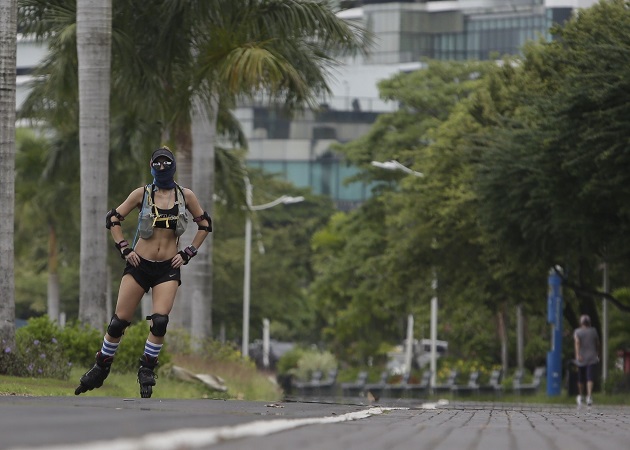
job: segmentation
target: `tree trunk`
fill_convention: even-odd
[[[498,325],[498,329],[501,346],[501,357],[502,369],[505,377],[507,376],[508,366],[508,343],[507,332],[504,315],[504,311],[497,312]]]
[[[192,113],[193,156],[192,177],[192,187],[202,206],[211,216],[213,212],[214,181],[215,175],[215,145],[218,102],[214,102],[208,107],[198,99],[193,102]],[[212,300],[213,278],[212,256],[213,252],[213,236],[211,232],[201,247],[195,261],[189,271],[191,275],[191,334],[196,342],[212,335]]]
[[[47,313],[51,321],[59,321],[60,305],[60,295],[58,269],[58,259],[57,242],[55,229],[52,223],[49,226],[49,238],[48,261],[48,276],[47,299]]]
[[[177,162],[177,182],[184,187],[192,188],[192,142],[191,129],[188,124],[182,125],[180,124],[175,127],[174,134],[174,139],[176,152],[175,154]],[[176,300],[170,315],[170,319],[169,323],[174,327],[182,328],[187,330],[191,330],[191,300],[190,287],[191,281],[187,267],[182,270],[181,277],[182,284],[178,290]],[[196,229],[193,225],[189,225],[186,231],[180,238],[180,243],[192,242]],[[189,244],[183,245],[180,244],[180,249]]]
[[[0,290],[2,297],[0,301],[0,351],[14,346],[15,338],[15,296],[14,273],[14,252],[13,247],[14,237],[15,197],[15,138],[16,82],[17,10],[17,0],[3,0],[0,4],[0,175],[0,205],[2,205],[3,226],[0,226]]]
[[[80,186],[81,195],[80,290],[79,318],[83,322],[100,330],[106,322],[106,254],[107,235],[104,225],[104,217],[108,209],[109,108],[110,94],[112,0],[77,0],[77,45],[79,92],[80,164],[81,177]]]

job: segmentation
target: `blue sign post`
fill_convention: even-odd
[[[548,278],[547,320],[551,325],[551,349],[547,354],[547,396],[553,396],[560,395],[562,382],[562,335],[563,313],[562,280],[559,274],[553,269],[551,269]]]

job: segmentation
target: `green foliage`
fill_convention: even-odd
[[[74,300],[78,300],[78,252],[79,248],[78,229],[80,208],[74,207],[78,202],[78,175],[67,155],[66,145],[72,144],[72,139],[55,139],[37,129],[18,128],[16,132],[16,188],[15,251],[16,317],[23,318],[40,315],[46,312],[48,281],[59,275],[61,309],[71,318],[76,311]],[[56,205],[50,208],[44,205]]]
[[[630,374],[626,374],[619,370],[615,370],[609,372],[605,383],[603,387],[604,392],[607,394],[617,395],[622,394],[626,394],[630,393]]]
[[[227,362],[236,362],[243,363],[243,358],[239,348],[238,350],[234,345],[229,343],[225,344],[215,340],[209,339],[203,345],[200,352],[205,358],[216,361]],[[249,361],[249,366],[255,367],[254,361]]]
[[[570,329],[581,312],[589,313],[599,329],[597,290],[602,279],[597,267],[603,258],[610,263],[612,280],[624,286],[630,252],[630,197],[627,154],[629,93],[626,56],[630,48],[628,4],[620,0],[602,3],[583,11],[563,28],[553,31],[562,39],[528,44],[522,58],[507,59],[501,64],[428,62],[428,68],[409,75],[401,74],[380,84],[382,95],[403,105],[396,113],[382,114],[366,136],[339,148],[352,163],[366,168],[359,177],[366,181],[381,181],[374,198],[355,211],[331,220],[327,227],[314,236],[316,279],[310,288],[325,340],[344,361],[373,355],[379,341],[399,342],[404,338],[404,316],[412,312],[417,322],[427,323],[432,274],[438,275],[440,305],[439,336],[449,341],[449,349],[456,358],[471,355],[493,363],[501,359],[495,311],[501,311],[509,342],[514,342],[514,306],[523,304],[526,317],[525,353],[528,367],[544,364],[549,345],[544,318],[547,273],[556,263],[565,267],[565,315]],[[369,161],[394,159],[425,175],[422,179],[369,167]],[[616,303],[630,312],[630,302]]]
[[[483,257],[481,231],[478,226],[477,201],[469,186],[474,179],[467,150],[462,145],[462,136],[475,130],[462,107],[496,68],[493,63],[465,62],[461,63],[429,61],[427,69],[410,74],[401,74],[381,84],[381,89],[387,97],[404,105],[397,112],[381,115],[367,136],[339,148],[352,163],[366,166],[363,181],[382,180],[378,196],[348,214],[335,216],[326,227],[313,237],[314,263],[318,276],[310,288],[326,342],[341,359],[356,364],[365,364],[368,357],[375,357],[382,342],[397,344],[404,339],[407,314],[413,314],[423,337],[427,337],[429,308],[432,280],[437,272],[441,298],[448,299],[441,320],[444,328],[440,334],[449,335],[451,348],[462,354],[472,350],[476,354],[487,353],[492,358],[498,356],[496,335],[484,325],[501,296]],[[423,179],[367,166],[370,161],[395,159],[426,174]],[[465,322],[470,316],[476,321]],[[463,309],[471,314],[459,313]]]
[[[55,344],[55,352],[39,352],[47,355],[46,360],[49,367],[44,367],[44,364],[33,365],[34,369],[49,376],[57,372],[61,376],[67,376],[68,369],[60,372],[59,366],[65,368],[71,365],[86,368],[90,367],[94,362],[95,354],[100,350],[104,332],[96,330],[88,326],[73,322],[62,328],[55,322],[51,322],[46,315],[38,318],[29,319],[27,325],[17,330],[16,337],[18,344],[17,353],[21,364],[25,358],[34,360],[36,351],[49,343]],[[120,372],[136,371],[139,364],[139,359],[142,355],[149,330],[148,322],[143,321],[127,328],[115,357],[115,369]],[[160,364],[164,365],[169,363],[172,357],[166,344],[160,354]],[[230,352],[226,349],[223,355],[218,349],[214,354],[223,357]]]
[[[103,336],[103,332],[95,329],[85,324],[81,324],[77,321],[72,321],[59,331],[59,340],[68,358],[75,366],[84,367],[90,366],[94,363],[95,353],[99,350],[102,343]]]
[[[58,326],[50,321],[45,316],[35,319],[30,319],[27,325],[16,331],[16,348],[12,349],[3,345],[0,357],[0,373],[19,376],[44,377],[66,379],[70,373],[71,365],[65,353],[65,349],[59,340],[60,330]]]
[[[102,340],[102,333],[89,327],[73,323],[62,328],[55,322],[50,321],[47,315],[29,319],[26,326],[19,328],[16,332],[16,338],[17,348],[5,353],[7,357],[11,354],[11,362],[0,363],[0,372],[23,376],[39,376],[66,379],[71,366],[91,366],[94,361],[94,356],[100,347]]]
[[[458,383],[463,384],[467,381],[471,372],[475,371],[479,371],[480,375],[479,380],[487,380],[492,370],[500,369],[500,366],[496,365],[489,365],[484,361],[477,359],[459,359],[447,357],[448,358],[440,358],[438,362],[438,369],[436,375],[436,380],[438,384],[446,381],[451,371],[455,369],[458,373]]]
[[[193,342],[190,332],[184,329],[176,327],[169,327],[168,332],[168,345],[169,349],[173,354],[184,355],[190,355],[194,353]]]
[[[300,359],[304,356],[305,352],[304,348],[300,347],[294,347],[294,348],[283,354],[277,363],[277,371],[279,375],[287,375],[293,373],[294,370],[297,369]]]
[[[630,25],[626,1],[616,0],[599,3],[579,14],[564,26],[554,31],[558,38],[552,42],[532,45],[525,49],[523,61],[516,67],[504,66],[492,85],[485,86],[482,91],[486,108],[477,114],[489,127],[484,134],[475,136],[474,141],[483,146],[477,166],[477,183],[473,186],[480,198],[480,222],[490,237],[500,245],[505,259],[514,267],[539,267],[539,273],[556,264],[564,266],[565,286],[575,292],[575,297],[566,303],[566,316],[572,328],[577,326],[577,318],[583,311],[590,314],[596,327],[600,329],[596,294],[601,278],[598,267],[602,259],[615,264],[612,275],[623,286],[630,246],[628,235],[630,225],[627,156],[629,91],[626,60],[630,45],[627,31]]]
[[[338,366],[337,361],[334,355],[327,351],[321,351],[316,349],[294,348],[282,356],[278,362],[278,372],[279,376],[288,375],[292,375],[295,379],[302,380],[310,380],[314,371],[320,371],[324,374]]]
[[[328,351],[317,351],[307,350],[298,362],[297,367],[294,373],[297,378],[301,380],[309,380],[314,371],[318,370],[325,374],[325,373],[337,366],[336,358]]]
[[[430,297],[439,295],[439,337],[449,341],[449,351],[455,359],[477,359],[490,367],[501,359],[497,315],[500,311],[511,350],[515,332],[514,307],[522,303],[526,315],[525,357],[528,368],[542,364],[549,346],[545,317],[546,279],[549,268],[557,263],[565,267],[565,313],[569,330],[581,312],[588,312],[599,328],[599,263],[606,259],[620,309],[611,314],[611,351],[630,347],[627,323],[630,298],[625,291],[630,258],[630,195],[629,154],[630,80],[626,66],[630,49],[630,18],[625,1],[611,0],[584,10],[555,33],[559,40],[528,43],[522,56],[496,63],[429,61],[427,69],[395,76],[379,85],[383,97],[402,106],[394,113],[382,114],[366,136],[338,148],[350,163],[365,169],[358,177],[375,185],[374,197],[353,212],[332,214],[332,206],[311,195],[304,203],[257,212],[253,218],[266,254],[252,253],[252,324],[270,316],[274,332],[288,339],[325,343],[340,360],[358,367],[385,354],[387,348],[404,340],[406,315],[414,314],[416,336],[427,337]],[[51,142],[24,137],[15,162],[18,175],[16,219],[16,293],[19,312],[40,313],[45,309],[46,257],[51,237],[38,232],[59,223],[59,261],[63,301],[67,308],[75,303],[78,246],[76,218],[76,178],[65,179],[77,168],[76,45],[72,31],[74,3],[53,15],[55,56],[43,63],[41,82],[24,112],[49,120],[59,131]],[[188,60],[192,30],[174,35],[164,31],[187,23],[186,10],[180,15],[149,16],[146,4],[136,2],[116,6],[114,71],[113,142],[112,175],[129,184],[137,183],[146,154],[158,134],[156,120],[175,130],[188,109],[187,95],[171,95],[192,85],[188,76],[172,84],[176,72],[187,73],[188,61],[171,65],[173,54]],[[224,324],[228,340],[240,337],[244,215],[218,205],[214,297],[226,299],[215,306],[215,323]],[[247,22],[232,29],[219,27],[208,34],[195,82],[217,74],[233,88],[257,73],[235,74],[214,43],[246,43],[253,47],[240,53],[250,67],[292,54],[302,62],[301,47],[289,39],[255,41],[252,45]],[[144,325],[125,336],[116,366],[135,369],[147,331]],[[255,203],[263,203],[284,194],[304,195],[297,189],[253,173]],[[282,358],[282,374],[328,364],[300,349]],[[370,161],[395,159],[426,175],[419,179],[371,167]],[[179,351],[193,353],[189,336],[172,334],[167,341]],[[125,49],[140,48],[139,63],[128,66],[134,76],[124,76]],[[212,10],[238,18],[241,11],[236,1],[226,1]],[[75,359],[85,361],[89,356],[79,351],[80,330],[68,338]],[[137,17],[158,20],[148,24],[156,33],[128,25]],[[309,98],[300,79],[292,78],[296,89],[290,100]],[[266,35],[293,36],[297,28],[265,30]],[[311,71],[306,79],[325,91],[324,81]],[[125,46],[122,30],[130,31],[138,47]],[[310,9],[299,9],[310,25]],[[41,173],[57,174],[57,178],[41,179]],[[572,353],[570,340],[565,340],[565,353]],[[57,205],[42,215],[42,205]],[[41,31],[43,20],[29,24]],[[209,343],[207,352],[222,352]],[[436,274],[438,292],[430,287]],[[291,19],[276,11],[284,24]],[[146,94],[158,85],[159,95]],[[65,108],[62,115],[50,104]],[[228,350],[227,360],[237,356]]]
[[[313,323],[315,312],[308,300],[306,287],[311,283],[315,275],[312,268],[310,240],[313,233],[325,223],[334,210],[330,199],[322,196],[315,196],[275,178],[253,170],[249,175],[253,186],[253,204],[265,204],[283,195],[304,196],[306,201],[289,205],[281,205],[253,214],[253,233],[251,257],[251,291],[250,324],[251,340],[262,339],[262,319],[270,318],[272,338],[277,340],[310,343],[319,341],[319,331]],[[213,323],[225,325],[225,337],[229,340],[240,339],[242,331],[242,304],[245,218],[242,211],[230,211],[220,207],[216,213],[214,239],[214,268],[215,272],[214,297],[224,299],[213,306]],[[263,246],[264,252],[258,251]]]

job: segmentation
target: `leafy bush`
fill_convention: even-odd
[[[301,359],[305,352],[304,348],[299,347],[295,347],[282,355],[278,361],[277,366],[278,375],[290,375],[297,369],[299,360]]]
[[[3,342],[0,360],[0,373],[19,376],[45,377],[67,379],[70,373],[71,365],[64,348],[60,343],[59,338],[61,331],[58,325],[49,321],[47,316],[29,320],[26,326],[17,330],[15,338],[16,348],[10,348]]]
[[[100,349],[104,333],[87,325],[76,322],[68,323],[60,332],[59,340],[67,356],[74,366],[85,367],[91,366],[94,362],[96,352]]]
[[[300,380],[309,380],[313,372],[318,370],[325,374],[328,371],[337,367],[337,360],[330,352],[313,349],[294,348],[282,356],[278,362],[278,369],[279,375],[291,375]]]
[[[626,394],[630,392],[630,374],[626,374],[618,370],[609,372],[608,376],[604,385],[604,392],[608,394]]]
[[[214,340],[208,340],[203,343],[200,351],[202,356],[207,359],[216,361],[227,362],[243,362],[242,354],[239,349],[230,344],[222,344],[221,342]],[[252,367],[255,367],[254,361],[250,361]]]
[[[95,354],[100,350],[104,333],[82,324],[74,323],[62,328],[55,322],[51,322],[46,315],[29,319],[28,324],[16,331],[16,348],[10,348],[3,342],[0,351],[0,373],[18,376],[38,376],[64,379],[68,377],[72,365],[88,369],[94,364]],[[114,367],[118,372],[136,371],[139,366],[139,359],[142,354],[149,331],[148,322],[144,321],[127,328],[115,357]],[[160,365],[167,364],[172,359],[165,344],[160,354]]]
[[[192,355],[194,352],[193,340],[189,332],[186,329],[169,326],[168,333],[166,339],[168,342],[169,349],[173,354],[182,355]]]

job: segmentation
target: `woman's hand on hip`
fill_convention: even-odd
[[[177,253],[171,260],[171,264],[173,268],[179,268],[186,263],[180,253]]]
[[[125,260],[133,266],[137,268],[140,262],[140,258],[135,251],[131,251],[127,256],[126,254]]]

